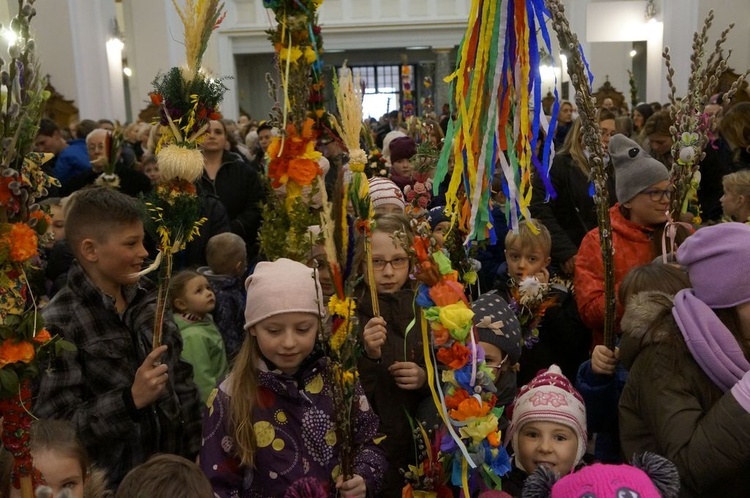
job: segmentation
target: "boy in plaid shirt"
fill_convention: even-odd
[[[192,367],[180,359],[182,344],[179,332],[168,313],[164,320],[163,346],[150,351],[156,299],[155,288],[137,276],[148,254],[143,245],[143,226],[139,201],[113,190],[99,187],[82,190],[75,194],[67,208],[67,239],[77,260],[70,269],[67,284],[42,311],[47,328],[77,346],[76,353],[64,353],[48,368],[42,368],[38,397],[35,404],[35,412],[39,417],[71,420],[95,465],[109,472],[110,484],[116,486],[130,469],[144,462],[154,453],[172,453],[194,459],[199,450],[201,417],[199,396],[192,378]]]

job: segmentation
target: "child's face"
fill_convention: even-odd
[[[549,265],[551,258],[539,246],[529,245],[522,247],[521,241],[517,240],[512,244],[506,248],[505,252],[509,275],[517,282],[528,276],[533,276],[540,272]]]
[[[375,214],[404,214],[404,208],[399,205],[395,204],[381,204],[374,208]]]
[[[522,466],[529,474],[535,471],[538,466],[543,465],[547,467],[555,473],[561,476],[567,475],[572,470],[577,456],[578,442],[575,432],[567,426],[554,422],[528,422],[520,429],[518,437],[518,457]]]
[[[52,497],[58,497],[66,489],[72,498],[83,498],[84,494],[84,473],[78,460],[63,453],[52,449],[45,450],[38,450],[33,452],[34,465],[41,473],[45,479],[48,486],[52,489]],[[22,493],[11,486],[10,498],[20,498]]]
[[[496,387],[500,387],[500,380],[505,367],[506,359],[507,358],[500,348],[493,344],[481,341],[477,343],[481,346],[485,353],[485,362],[488,367],[493,370],[495,378],[494,384],[495,382]]]
[[[291,312],[293,313],[284,313],[270,317],[258,323],[250,329],[250,333],[256,337],[260,351],[265,357],[277,366],[283,372],[291,375],[297,372],[302,361],[312,352],[317,336],[319,319],[316,315],[309,313]]]
[[[310,258],[307,262],[307,266],[313,268],[317,267],[318,271],[318,277],[324,296],[328,297],[335,294],[335,288],[333,284],[324,247],[321,245],[317,244],[312,247],[312,253]]]
[[[140,271],[148,254],[143,244],[144,236],[143,225],[141,221],[136,221],[131,223],[117,226],[101,241],[94,238],[85,239],[81,244],[84,259],[89,263],[87,270],[94,283],[107,292],[114,286],[130,285],[136,283],[139,278],[135,273]]]
[[[375,231],[372,235],[372,255],[374,270],[374,278],[378,293],[394,293],[401,289],[408,279],[409,271],[409,257],[406,251],[399,243],[395,242],[391,234],[379,231]]]
[[[48,248],[51,248],[55,242],[65,239],[65,228],[62,205],[50,205],[50,212],[51,222],[46,232],[53,234],[53,238],[48,245]]]
[[[657,225],[667,221],[667,212],[669,205],[671,192],[669,180],[664,180],[639,193],[632,199],[622,204],[630,210],[630,221],[645,226]]]
[[[201,316],[203,316],[213,311],[215,306],[215,297],[207,279],[203,276],[197,276],[187,282],[184,288],[183,295],[175,299],[175,307],[180,311]]]
[[[438,243],[440,245],[444,245],[444,234],[449,230],[450,226],[450,222],[444,221],[437,224],[432,232],[432,235]]]
[[[401,159],[392,163],[392,170],[399,175],[404,176],[410,176],[412,172],[412,165],[409,159]]]
[[[144,169],[144,173],[150,180],[152,184],[156,184],[159,182],[160,178],[159,166],[155,163],[149,163]]]

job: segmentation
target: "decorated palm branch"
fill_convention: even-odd
[[[267,172],[271,190],[263,212],[263,222],[259,235],[262,253],[271,261],[283,257],[303,261],[309,252],[309,239],[306,235],[308,225],[315,224],[321,202],[317,179],[325,172],[320,166],[326,162],[316,147],[319,134],[319,121],[325,114],[322,95],[324,82],[321,74],[322,62],[320,58],[322,39],[317,21],[317,10],[323,0],[264,0],[264,6],[273,11],[277,25],[267,33],[276,53],[276,62],[281,88],[281,102],[277,104],[274,119],[280,129],[280,135],[272,139],[267,150],[268,167]],[[276,99],[275,89],[271,95]]]
[[[19,38],[9,48],[10,61],[0,58],[0,287],[0,397],[0,416],[2,420],[2,445],[12,454],[14,461],[12,481],[1,485],[20,489],[22,498],[33,498],[36,485],[44,484],[44,479],[34,467],[30,450],[30,428],[32,420],[31,382],[38,375],[41,368],[46,368],[54,355],[64,350],[75,350],[72,345],[49,333],[45,328],[30,281],[31,273],[39,271],[40,246],[50,220],[37,203],[38,198],[47,196],[47,188],[60,183],[43,172],[42,165],[51,155],[32,152],[41,116],[50,93],[45,90],[46,80],[41,77],[30,30],[30,21],[36,13],[31,0],[18,0],[18,12],[9,25]]]
[[[160,182],[151,194],[143,197],[150,222],[146,225],[157,242],[159,254],[152,266],[141,273],[148,272],[160,266],[157,306],[153,337],[154,349],[161,344],[163,321],[166,311],[174,254],[185,248],[187,243],[197,236],[205,218],[201,217],[201,202],[194,183],[202,176],[204,160],[200,147],[211,120],[220,119],[218,108],[226,88],[220,79],[214,78],[201,67],[202,58],[212,31],[217,28],[223,19],[223,4],[216,0],[187,0],[183,10],[172,0],[183,24],[186,54],[186,66],[172,68],[154,79],[154,90],[150,95],[152,102],[160,107],[159,117],[162,134],[156,153],[160,171]]]
[[[498,169],[507,193],[506,216],[514,230],[529,217],[532,171],[539,175],[550,193],[554,194],[549,179],[550,154],[558,104],[555,100],[550,123],[542,113],[540,63],[541,44],[551,53],[551,46],[545,23],[548,13],[542,1],[506,2],[495,0],[473,0],[466,32],[458,51],[457,69],[450,77],[452,93],[452,114],[457,117],[450,122],[435,176],[435,191],[448,174],[450,157],[456,158],[446,195],[446,213],[452,220],[452,230],[465,234],[464,246],[468,248],[474,241],[496,242],[491,213],[491,185]],[[449,259],[431,237],[429,227],[417,222],[413,249],[418,261],[414,275],[420,283],[417,300],[422,312],[425,345],[428,378],[434,400],[449,432],[440,446],[449,463],[452,484],[462,488],[466,497],[478,491],[469,485],[484,480],[484,487],[501,489],[500,477],[510,470],[508,455],[502,445],[497,422],[503,411],[496,406],[494,375],[486,365],[473,331],[473,312],[464,292],[466,275],[460,276]],[[545,131],[542,161],[537,160],[535,153],[541,131]],[[436,378],[437,363],[443,364],[442,378]]]
[[[120,158],[120,154],[122,149],[123,135],[123,131],[118,122],[113,132],[107,131],[105,137],[105,155],[99,160],[103,161],[103,173],[95,180],[95,184],[101,186],[115,189],[120,186],[120,179],[116,172],[117,163]]]
[[[611,220],[609,214],[608,174],[604,160],[604,153],[601,141],[601,131],[598,124],[595,100],[591,95],[591,84],[593,77],[590,72],[576,34],[571,31],[561,0],[546,0],[557,36],[561,47],[568,53],[568,70],[570,79],[576,90],[576,102],[582,124],[582,138],[584,146],[590,152],[589,163],[594,189],[594,199],[604,272],[604,294],[605,298],[604,329],[604,345],[611,349],[614,349],[616,306]]]
[[[714,128],[716,115],[706,115],[703,109],[709,98],[718,87],[720,77],[727,69],[726,61],[722,56],[722,47],[735,24],[730,25],[720,34],[713,51],[706,59],[708,38],[708,32],[713,23],[714,13],[710,11],[700,32],[694,33],[691,59],[691,73],[688,80],[687,91],[682,99],[676,97],[677,90],[674,81],[675,72],[671,62],[669,47],[665,47],[663,54],[667,71],[667,81],[669,85],[670,114],[673,124],[670,130],[673,139],[671,180],[674,190],[670,203],[670,215],[672,219],[678,219],[679,215],[689,212],[693,214],[693,221],[697,224],[701,223],[697,194],[700,183],[699,163],[705,156],[704,149],[709,140],[709,134]],[[724,102],[729,102],[749,73],[750,69],[737,79],[723,98]]]
[[[378,301],[377,290],[375,285],[371,246],[371,231],[374,214],[369,194],[369,184],[365,172],[365,166],[368,160],[366,152],[360,148],[360,133],[362,125],[362,101],[363,93],[362,88],[355,79],[352,72],[348,67],[344,66],[334,84],[340,122],[334,121],[334,125],[349,153],[349,162],[348,167],[351,174],[351,179],[348,185],[348,198],[353,210],[356,221],[356,227],[363,239],[366,260],[365,264],[370,290],[374,316],[380,316]]]

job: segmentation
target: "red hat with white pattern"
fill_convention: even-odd
[[[584,403],[582,397],[563,374],[557,365],[552,365],[547,371],[541,371],[527,384],[520,389],[511,408],[511,424],[509,428],[509,435],[514,452],[518,456],[518,433],[525,424],[532,421],[541,422],[555,422],[566,426],[572,429],[578,438],[578,447],[577,456],[574,467],[578,464],[584,455],[587,443],[586,414]],[[518,458],[515,463],[520,466]]]

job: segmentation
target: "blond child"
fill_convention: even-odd
[[[723,183],[724,193],[720,200],[724,216],[730,220],[745,223],[750,222],[750,170],[743,170],[724,176]]]
[[[247,281],[247,301],[245,313],[247,337],[228,377],[211,396],[203,428],[203,445],[200,456],[200,467],[209,479],[216,498],[251,496],[260,498],[284,496],[289,488],[306,484],[327,496],[363,498],[377,493],[386,463],[382,451],[373,441],[378,429],[378,422],[360,385],[355,383],[355,398],[352,419],[353,440],[355,445],[354,477],[345,480],[338,474],[339,460],[329,362],[317,344],[320,324],[325,314],[322,303],[322,293],[314,271],[303,264],[282,258],[273,262],[260,262]]]
[[[500,277],[497,286],[498,294],[508,302],[521,321],[523,346],[520,359],[520,369],[518,373],[518,384],[522,385],[529,382],[538,371],[554,363],[558,365],[567,377],[574,378],[581,363],[587,360],[591,342],[591,334],[580,319],[571,288],[562,284],[548,285],[551,280],[549,266],[552,240],[548,229],[539,220],[531,219],[520,223],[517,232],[509,231],[505,239],[505,248],[507,272]],[[550,304],[534,308],[521,304],[521,283],[530,277],[545,289],[543,301]]]

